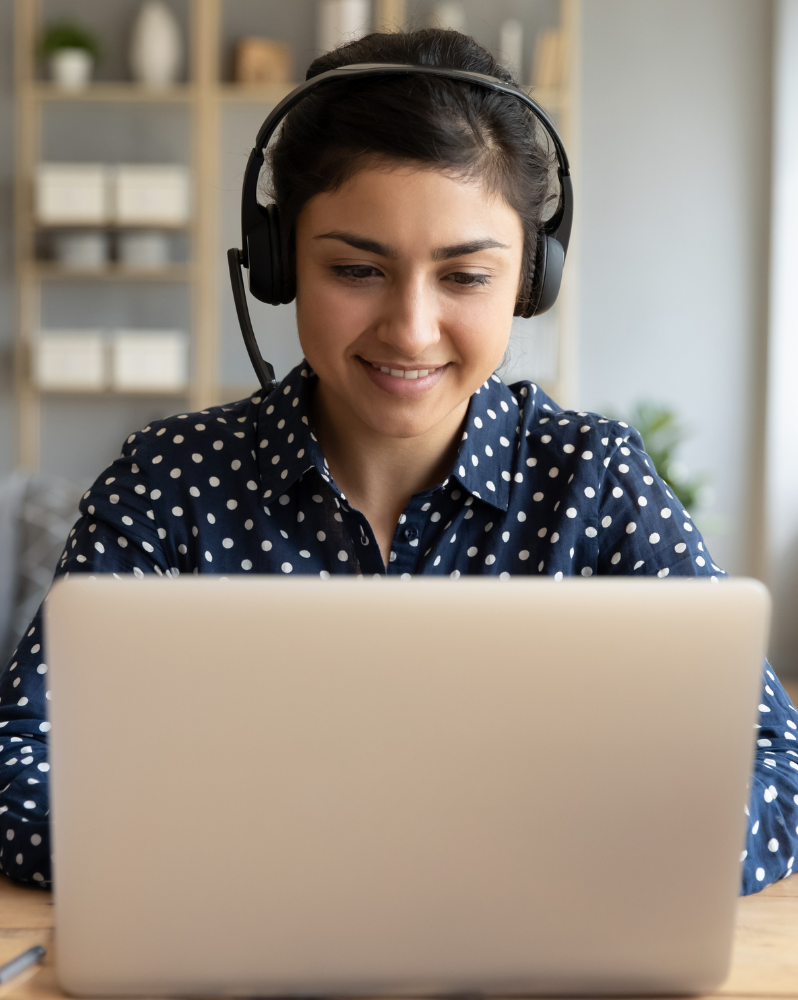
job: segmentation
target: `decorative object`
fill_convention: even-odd
[[[102,270],[107,266],[109,258],[109,243],[108,234],[102,231],[83,231],[73,232],[65,231],[56,233],[53,240],[55,259],[61,267],[67,270]]]
[[[188,341],[185,333],[177,330],[144,331],[136,330],[118,330],[114,336],[112,362],[112,384],[115,389],[121,391],[175,392],[184,390],[188,382]]]
[[[107,223],[109,216],[108,172],[103,164],[43,163],[38,166],[35,181],[35,215],[38,223],[44,225],[94,225]]]
[[[100,391],[106,386],[106,344],[101,331],[56,331],[41,331],[34,348],[33,367],[34,380],[40,389],[55,391]]]
[[[81,90],[88,84],[94,64],[99,58],[100,51],[96,38],[89,32],[73,22],[59,22],[46,30],[39,44],[39,52],[42,57],[48,60],[51,77],[58,87],[68,90]]]
[[[370,30],[370,0],[318,0],[318,46],[324,53],[346,42],[351,41],[363,36]]]
[[[517,18],[511,18],[502,22],[500,26],[500,40],[499,44],[501,61],[519,82],[523,79],[522,73],[523,69],[523,25]]]
[[[133,231],[119,233],[117,246],[118,252],[117,256],[120,266],[127,269],[146,270],[158,270],[169,266],[170,260],[170,244],[168,235],[159,231]]]
[[[542,90],[556,90],[564,86],[565,80],[565,35],[558,29],[548,29],[537,33],[535,41],[535,49],[532,73],[532,88]]]
[[[385,31],[401,31],[406,25],[406,0],[376,0],[375,25],[374,30]]]
[[[186,166],[171,164],[167,165],[119,165],[115,171],[114,220],[121,225],[174,226],[186,224],[189,220],[190,204],[190,193],[189,172]]]
[[[150,87],[168,87],[177,81],[183,63],[183,43],[179,24],[170,7],[161,0],[148,0],[142,6],[134,24],[130,43],[129,60],[133,76],[136,81]]]
[[[433,7],[429,20],[430,26],[461,32],[465,32],[466,26],[466,21],[464,8],[460,0],[439,0]]]
[[[278,84],[291,82],[293,70],[293,53],[290,45],[264,38],[250,37],[239,40],[236,50],[235,69],[235,81],[241,85]]]

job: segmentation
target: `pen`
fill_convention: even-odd
[[[4,984],[16,976],[29,966],[40,960],[46,954],[44,946],[35,945],[0,967],[0,985]]]

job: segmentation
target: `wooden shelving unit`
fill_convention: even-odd
[[[189,83],[158,90],[126,82],[95,83],[78,92],[67,92],[38,79],[34,53],[41,26],[41,0],[15,0],[15,83],[16,138],[15,251],[18,300],[18,334],[15,355],[15,379],[18,404],[18,466],[29,471],[38,468],[41,449],[41,402],[44,397],[76,398],[80,393],[41,393],[31,379],[31,349],[40,325],[42,287],[53,282],[79,282],[91,285],[139,282],[183,282],[189,287],[191,320],[191,369],[189,390],[177,397],[193,410],[220,402],[219,347],[220,286],[219,203],[221,118],[227,106],[258,105],[268,110],[291,90],[293,85],[244,87],[219,80],[219,45],[223,0],[190,0]],[[194,212],[190,227],[184,227],[191,247],[189,261],[156,271],[128,270],[113,264],[99,271],[71,271],[36,257],[38,228],[33,215],[33,175],[40,158],[43,109],[52,104],[184,105],[190,117],[191,142],[190,165]],[[561,308],[558,379],[546,388],[563,401],[569,398],[575,348],[575,293],[576,247],[569,254],[568,276]],[[570,155],[575,155],[574,70],[567,75],[572,84],[563,89],[534,96],[557,117]],[[576,68],[579,0],[560,0],[562,27],[566,34],[569,65]],[[375,0],[375,26],[399,26],[405,22],[405,0]],[[84,393],[87,397],[129,397],[130,393]],[[225,386],[222,394],[231,397],[245,389]]]

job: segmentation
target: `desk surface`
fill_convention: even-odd
[[[728,979],[714,997],[744,997],[748,1000],[774,1000],[778,998],[798,998],[798,874],[739,902],[732,969]],[[35,944],[45,945],[48,953],[43,965],[28,970],[16,979],[0,988],[0,997],[13,996],[22,1000],[48,1000],[65,996],[57,985],[53,964],[53,910],[50,892],[18,887],[0,875],[0,965]]]

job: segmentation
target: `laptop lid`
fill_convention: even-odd
[[[265,995],[502,993],[673,993],[710,990],[724,978],[729,961],[760,673],[769,607],[766,589],[753,581],[497,580],[250,578],[126,579],[74,577],[55,586],[46,609],[51,679],[52,808],[59,978],[69,992],[92,995]]]

